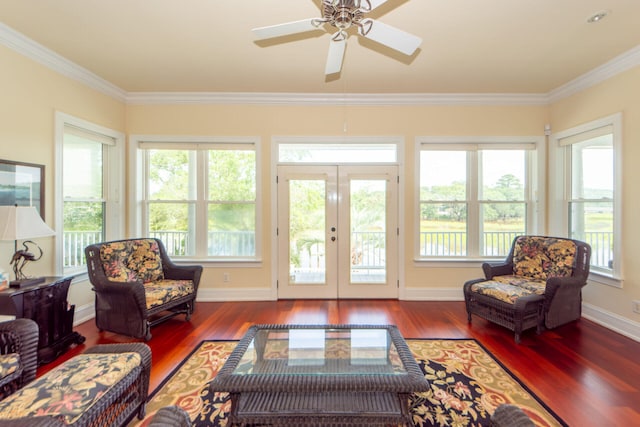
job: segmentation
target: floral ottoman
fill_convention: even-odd
[[[0,426],[122,426],[131,419],[136,412],[141,419],[144,415],[146,398],[148,394],[151,354],[150,348],[144,343],[98,345],[63,363],[49,372],[26,385],[0,402]]]

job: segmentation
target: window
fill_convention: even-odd
[[[516,138],[504,142],[492,139],[486,141],[437,138],[424,138],[416,145],[419,152],[417,156],[419,176],[417,227],[418,233],[416,254],[419,259],[497,257],[503,257],[507,254],[515,235],[532,232],[541,222],[538,206],[538,190],[536,153],[543,148],[537,138],[520,141]]]
[[[257,151],[255,142],[240,141],[182,142],[151,140],[139,140],[136,144],[142,167],[138,175],[141,181],[140,206],[140,226],[142,234],[161,239],[165,245],[169,254],[176,257],[223,259],[255,259],[259,256],[257,242],[258,230]]]
[[[562,219],[554,224],[556,230],[570,237],[590,243],[592,250],[590,271],[619,279],[621,274],[620,258],[619,207],[617,197],[620,190],[620,179],[621,173],[618,162],[619,131],[621,123],[621,115],[616,115],[559,133],[552,138],[556,151],[556,162],[560,178],[556,198],[559,202],[556,207],[557,217]]]
[[[92,243],[121,237],[123,213],[118,211],[122,205],[120,198],[122,185],[120,165],[123,160],[123,135],[118,133],[58,112],[56,116],[57,177],[56,189],[59,208],[56,213],[57,217],[56,224],[61,224],[61,235],[58,265],[66,275],[78,271],[85,271],[84,247]]]

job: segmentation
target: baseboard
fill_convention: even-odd
[[[640,323],[634,321],[623,317],[593,305],[583,302],[582,309],[582,317],[627,337],[636,341],[640,342]]]
[[[401,290],[400,300],[425,301],[464,301],[464,297],[462,288],[405,288]]]
[[[87,304],[80,306],[76,306],[74,317],[74,323],[73,321],[74,326],[85,322],[95,318],[95,305],[92,303]]]
[[[210,288],[200,288],[198,291],[197,302],[216,302],[239,301],[273,301],[277,300],[277,295],[272,289],[266,288],[233,288],[235,289],[225,288],[214,289]]]
[[[587,303],[583,303],[582,310],[582,317],[636,341],[640,342],[640,323],[636,322]],[[204,302],[249,301],[274,301],[278,298],[271,289],[261,288],[221,289],[201,289],[199,289],[197,301]],[[426,289],[404,288],[400,300],[429,301],[464,301],[462,290],[454,288],[434,288]],[[75,308],[74,326],[95,318],[95,309],[94,304],[86,304]],[[4,316],[8,318],[0,320],[8,320],[14,316]]]

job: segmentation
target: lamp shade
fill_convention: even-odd
[[[57,234],[41,218],[35,207],[7,206],[0,206],[0,240],[19,240],[51,236]]]

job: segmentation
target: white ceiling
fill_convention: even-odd
[[[640,0],[390,0],[368,16],[423,38],[421,48],[410,58],[353,34],[349,38],[342,74],[327,78],[323,73],[331,34],[315,32],[257,43],[252,40],[251,28],[321,16],[318,0],[0,0],[0,22],[127,92],[364,93],[520,93],[524,94],[547,93],[640,45]],[[602,10],[610,10],[609,16],[595,24],[586,23],[588,17]]]

